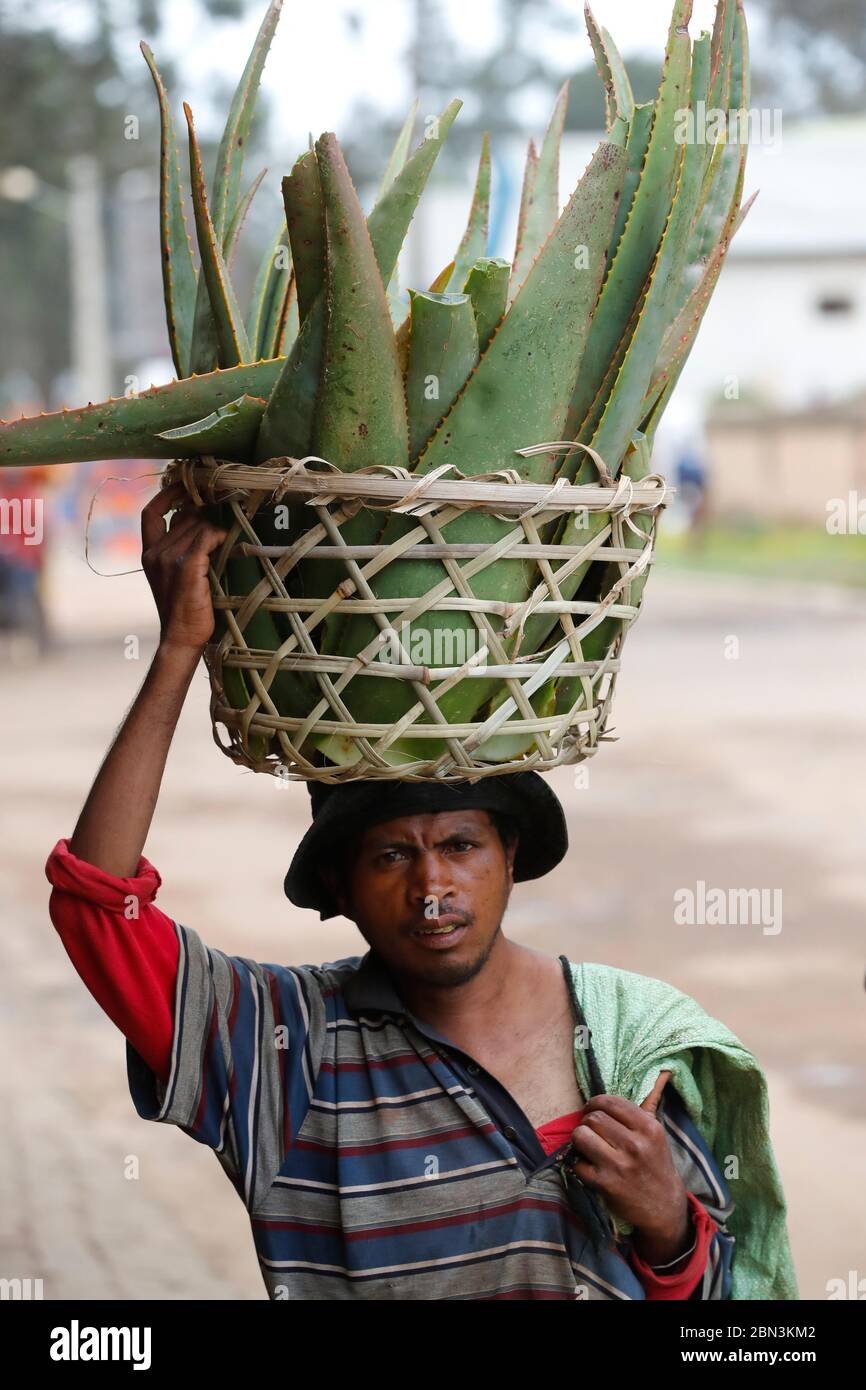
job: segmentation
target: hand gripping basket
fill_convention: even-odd
[[[625,635],[637,613],[653,553],[657,520],[666,499],[666,485],[658,473],[612,480],[599,456],[593,455],[601,483],[576,486],[563,479],[550,486],[525,483],[514,469],[466,478],[452,465],[419,477],[387,464],[346,474],[324,460],[276,458],[254,467],[207,458],[175,462],[167,472],[166,483],[180,479],[196,505],[217,505],[228,540],[212,557],[211,583],[220,634],[206,650],[215,740],[237,764],[286,778],[338,782],[361,777],[408,780],[464,780],[577,763],[591,756],[605,734]],[[403,636],[420,617],[468,612],[475,641],[455,664],[420,664]],[[357,722],[344,696],[348,685],[369,679],[403,682],[402,715],[396,720],[383,710],[382,722]],[[353,655],[320,652],[318,641],[326,619],[363,614],[372,619],[377,639]],[[423,596],[377,598],[374,584],[387,566],[408,559],[429,559],[433,583]],[[520,602],[476,597],[472,580],[492,565],[521,562],[534,579]],[[364,546],[348,544],[342,530],[361,508],[412,519],[396,541]],[[469,721],[453,722],[439,704],[460,682],[482,679],[497,691]],[[501,535],[494,545],[450,541],[448,524],[471,509],[498,518]],[[305,594],[299,566],[314,559],[338,561],[346,576],[326,594]],[[310,692],[304,708],[286,714],[274,697],[282,673],[291,673]],[[249,629],[258,613],[271,614],[281,638],[267,650],[256,646]],[[258,582],[232,592],[232,562],[254,560]],[[527,624],[543,622],[550,632],[539,651],[526,650]],[[273,516],[281,509],[293,518],[284,544],[273,544]],[[341,749],[340,765],[324,761],[321,740]],[[544,542],[566,522],[570,544]],[[575,446],[546,444],[521,452],[564,451]]]

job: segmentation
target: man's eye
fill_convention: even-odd
[[[470,840],[459,840],[452,843],[451,847],[460,850],[467,848],[474,848],[477,843]]]

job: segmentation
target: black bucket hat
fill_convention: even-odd
[[[321,921],[339,915],[339,908],[318,872],[319,861],[334,854],[334,847],[362,829],[403,816],[468,809],[482,809],[507,814],[516,822],[520,835],[514,863],[514,880],[518,882],[538,878],[552,870],[564,857],[569,846],[565,816],[558,798],[538,773],[524,772],[486,778],[475,782],[438,783],[360,780],[334,786],[317,782],[307,783],[312,805],[313,821],[298,847],[284,881],[285,895],[298,907],[319,909]]]

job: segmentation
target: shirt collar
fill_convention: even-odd
[[[391,976],[383,962],[371,949],[362,959],[357,969],[342,987],[343,998],[350,1015],[371,1011],[394,1014],[400,1024],[411,1023],[422,1035],[435,1042],[450,1049],[455,1047],[447,1038],[431,1026],[418,1020],[400,998]]]
[[[406,1015],[408,1011],[397,993],[391,977],[380,958],[370,949],[362,959],[356,971],[343,985],[343,996],[350,1013],[357,1013],[369,1010]]]

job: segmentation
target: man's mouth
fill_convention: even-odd
[[[463,916],[458,914],[444,914],[436,918],[427,919],[424,924],[417,927],[411,932],[412,936],[426,945],[443,946],[453,944],[464,935],[468,928],[468,924]]]

